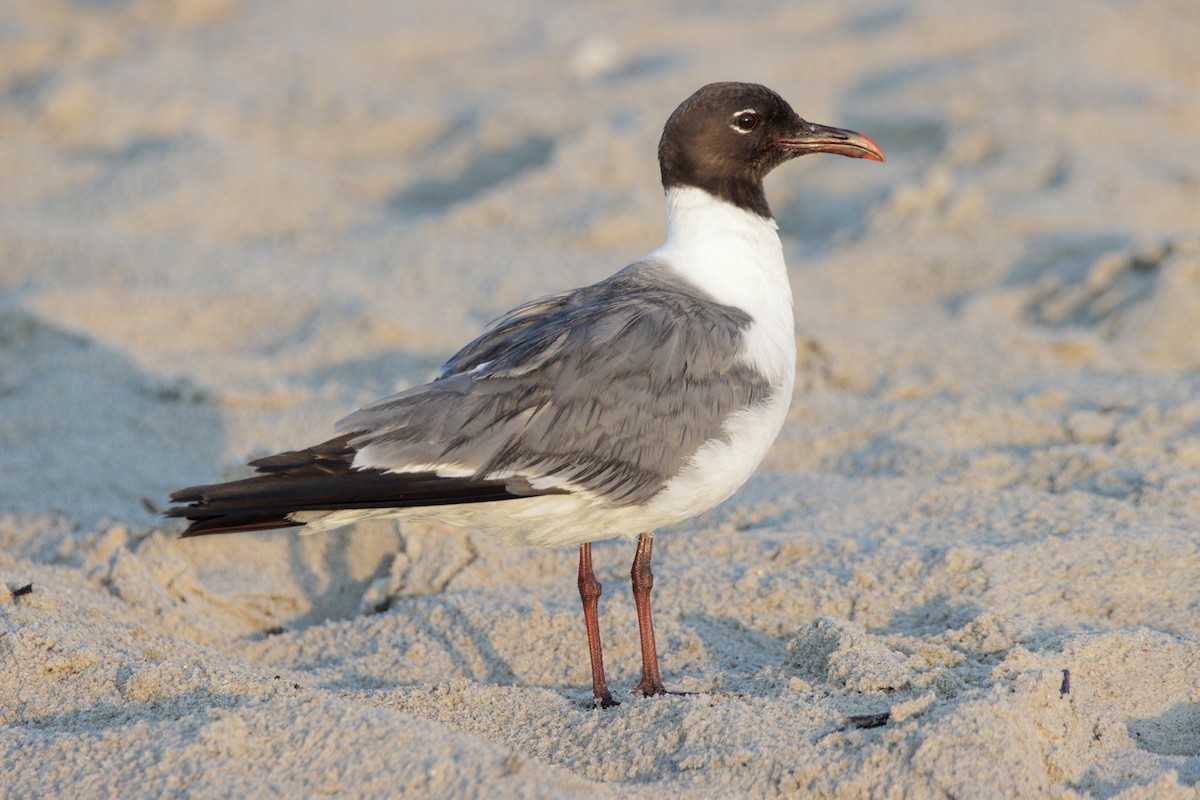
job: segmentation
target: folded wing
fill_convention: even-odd
[[[510,500],[542,494],[584,493],[615,506],[643,503],[660,490],[704,442],[721,436],[730,413],[768,400],[770,384],[741,358],[743,332],[751,320],[738,310],[715,303],[652,262],[639,262],[601,283],[531,303],[514,311],[448,361],[435,381],[382,400],[339,421],[337,438],[316,446],[251,462],[262,475],[237,481],[187,488],[171,495],[177,506],[164,513],[192,521],[184,536],[303,525],[306,512],[410,508]]]

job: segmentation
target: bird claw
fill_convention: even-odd
[[[594,696],[592,703],[594,709],[606,709],[620,705],[619,701],[616,701],[611,695],[606,693],[604,696]]]
[[[630,691],[631,696],[640,694],[644,697],[650,697],[663,695],[682,696],[690,695],[695,693],[666,690],[661,683],[646,685],[644,680]]]

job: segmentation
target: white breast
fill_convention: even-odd
[[[670,188],[666,197],[668,230],[668,241],[648,257],[664,263],[717,302],[740,309],[752,317],[753,323],[747,333],[744,357],[773,383],[793,380],[795,367],[795,339],[792,295],[775,222],[722,201],[699,188]]]
[[[775,222],[736,207],[696,188],[673,188],[667,194],[668,240],[652,257],[664,263],[720,303],[741,309],[752,318],[741,357],[767,377],[773,389],[769,403],[733,414],[725,425],[725,438],[707,442],[650,503],[647,512],[677,521],[701,512],[728,498],[750,477],[778,435],[790,405],[794,385],[796,357],[792,295]]]

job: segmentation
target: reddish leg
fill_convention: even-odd
[[[602,586],[594,576],[589,542],[580,545],[580,556],[578,578],[578,585],[584,612],[592,675],[594,705],[601,708],[607,708],[620,704],[612,698],[607,686],[603,662],[598,620],[598,602],[602,592]]]
[[[647,697],[666,693],[660,677],[651,613],[650,596],[653,585],[653,574],[651,569],[652,535],[643,533],[639,536],[637,549],[631,571],[632,587],[638,619],[642,657],[642,679],[631,693],[640,693]]]

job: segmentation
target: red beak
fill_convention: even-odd
[[[808,128],[794,136],[777,142],[782,146],[796,152],[797,155],[812,153],[832,153],[854,158],[861,158],[883,162],[885,158],[879,146],[869,138],[854,131],[809,123]]]

